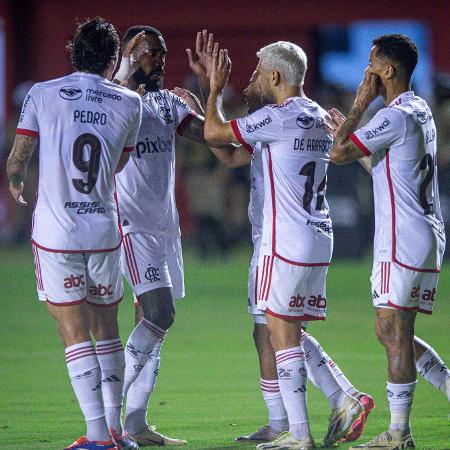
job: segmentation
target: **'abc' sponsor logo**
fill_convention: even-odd
[[[74,276],[76,275],[70,275],[69,277],[65,278],[64,279],[64,287],[67,289],[83,286],[85,285],[84,279],[84,275]]]
[[[98,284],[89,286],[89,294],[93,296],[97,296],[101,297],[105,296],[109,296],[113,294],[112,285],[107,286],[101,285],[100,283]]]
[[[289,307],[294,308],[301,308],[307,305],[311,307],[321,308],[326,308],[326,298],[320,294],[316,296],[311,295],[307,301],[305,296],[301,296],[299,293],[295,296],[291,296],[289,303]]]
[[[59,91],[59,96],[64,99],[67,100],[75,100],[79,99],[82,95],[82,90],[76,87],[68,86],[63,86]]]

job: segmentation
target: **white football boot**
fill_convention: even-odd
[[[286,431],[281,434],[275,439],[271,442],[257,445],[256,449],[261,450],[305,450],[309,449],[316,448],[314,441],[311,436],[301,440],[295,438],[290,431]]]
[[[262,442],[271,442],[286,430],[278,431],[275,430],[268,425],[265,425],[253,433],[252,434],[241,436],[234,439],[238,442],[259,441]]]
[[[406,435],[401,431],[392,431],[390,430],[381,434],[369,442],[362,444],[353,446],[348,449],[350,450],[365,449],[388,450],[396,450],[415,449],[415,443],[410,433]]]

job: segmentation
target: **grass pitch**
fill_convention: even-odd
[[[178,303],[177,319],[163,346],[160,375],[151,401],[150,420],[164,434],[189,440],[186,449],[250,449],[256,446],[234,443],[235,437],[255,430],[266,423],[266,413],[259,389],[259,375],[256,355],[252,340],[252,322],[246,311],[246,281],[250,252],[242,251],[227,262],[202,263],[190,256],[185,257],[187,298]],[[47,314],[45,306],[37,302],[31,249],[27,247],[0,251],[1,317],[0,346],[0,449],[41,449],[52,450],[61,449],[84,433],[83,420],[70,385],[54,321]],[[386,366],[384,351],[375,339],[369,285],[370,263],[350,263],[335,261],[329,270],[328,287],[329,308],[327,322],[312,325],[309,330],[320,342],[358,388],[373,395],[378,406],[370,416],[364,438],[370,438],[386,429],[389,419],[385,390]],[[415,396],[412,423],[417,449],[450,449],[449,405],[445,396],[422,379],[420,374]],[[432,317],[418,316],[416,334],[429,342],[449,364],[450,360],[449,340],[450,316],[450,269],[447,265],[441,273],[435,310]],[[326,431],[329,412],[327,401],[311,384],[308,394],[311,427],[317,443],[321,442]],[[120,311],[121,337],[125,342],[132,327],[134,310],[128,290]],[[345,450],[349,445],[339,445]]]

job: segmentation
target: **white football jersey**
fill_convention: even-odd
[[[16,133],[39,138],[40,146],[38,195],[33,218],[32,240],[35,245],[45,250],[64,252],[100,252],[117,248],[121,241],[118,225],[117,207],[114,197],[114,174],[122,151],[133,151],[140,123],[142,107],[139,95],[110,82],[98,75],[78,72],[61,78],[35,84],[25,98]]]
[[[324,119],[326,112],[318,104],[307,98],[294,97],[287,100],[280,106],[274,105],[265,106],[249,116],[232,121],[231,124],[237,139],[251,151],[253,145],[261,143],[262,151],[264,194],[263,219],[263,233],[261,247],[261,252],[273,255],[289,263],[300,265],[328,265],[331,259],[333,239],[332,226],[326,197],[326,175],[329,162],[329,153],[333,142],[331,136],[326,131]]]
[[[168,90],[147,93],[142,99],[143,108],[142,121],[135,150],[131,154],[130,160],[124,169],[116,176],[119,210],[122,229],[124,234],[134,231],[144,231],[152,234],[171,236],[180,234],[178,214],[176,206],[175,193],[175,132],[181,133],[182,129],[190,119],[196,115],[183,100]]]
[[[250,171],[251,178],[250,195],[248,213],[249,219],[252,226],[252,240],[255,246],[262,234],[263,224],[264,189],[264,176],[263,172],[262,149],[261,144],[257,143],[253,149]]]
[[[432,114],[426,102],[409,91],[401,94],[387,107],[380,109],[370,122],[350,136],[354,143],[368,156],[372,155],[372,169],[375,210],[375,224],[374,257],[375,261],[395,262],[406,268],[427,271],[439,271],[443,256],[445,244],[444,225],[440,207],[436,163],[436,130]]]

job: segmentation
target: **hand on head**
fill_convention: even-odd
[[[357,104],[361,111],[365,111],[369,105],[374,99],[380,95],[381,83],[379,77],[369,71],[369,68],[366,68],[363,79],[360,84],[358,88],[355,100]]]

